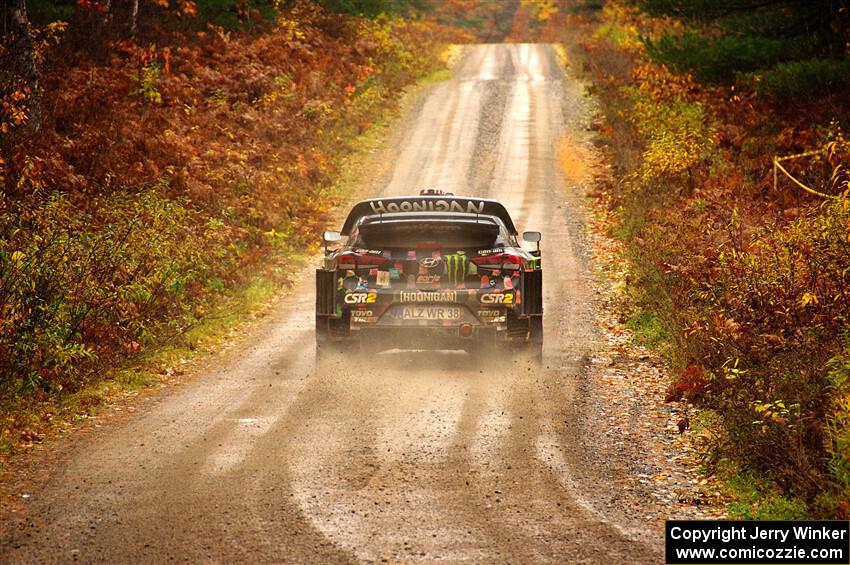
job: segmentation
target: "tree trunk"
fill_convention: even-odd
[[[34,132],[40,131],[42,123],[41,94],[38,82],[38,72],[27,13],[25,0],[11,0],[11,29],[15,37],[11,52],[16,72],[24,81],[30,92],[27,100],[28,104],[28,127]]]
[[[139,7],[139,0],[133,0],[132,5],[130,33],[131,36],[135,37],[137,33],[137,23]]]

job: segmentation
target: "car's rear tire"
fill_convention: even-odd
[[[317,361],[323,361],[330,357],[344,353],[352,350],[352,344],[345,339],[350,335],[350,313],[346,311],[341,318],[337,318],[322,316],[316,316],[316,326],[315,335],[316,341],[315,346],[316,357]]]
[[[543,349],[544,337],[543,320],[542,316],[534,316],[529,319],[529,323],[528,350],[534,360],[540,363],[543,361]]]
[[[542,316],[532,316],[524,318],[517,317],[510,310],[507,315],[507,325],[508,339],[510,340],[513,350],[524,357],[529,357],[535,362],[542,362],[543,352],[543,320]]]

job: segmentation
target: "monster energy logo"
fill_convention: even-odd
[[[459,253],[445,256],[444,259],[446,267],[446,275],[451,283],[457,285],[464,282],[468,271],[469,261],[465,254]]]

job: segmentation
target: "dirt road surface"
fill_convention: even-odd
[[[317,368],[314,357],[312,271],[308,269],[282,305],[240,351],[225,357],[185,386],[79,448],[30,504],[13,536],[0,542],[0,562],[38,562],[393,563],[662,563],[660,533],[624,510],[628,503],[618,482],[629,462],[618,460],[586,396],[593,392],[583,373],[595,345],[579,187],[564,180],[558,154],[563,137],[586,138],[591,114],[582,86],[565,75],[551,45],[470,45],[461,52],[452,79],[427,88],[403,119],[393,147],[379,157],[371,183],[380,195],[411,194],[426,186],[499,199],[511,210],[519,228],[543,231],[546,345],[543,367],[509,357],[484,367],[462,352],[390,352],[366,360],[342,359]]]

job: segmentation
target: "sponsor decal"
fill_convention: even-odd
[[[441,279],[441,275],[419,275],[416,280],[416,284],[438,284]]]
[[[513,300],[514,296],[510,293],[488,293],[480,295],[480,302],[483,304],[513,304]]]
[[[376,322],[377,321],[372,310],[351,310],[351,318],[353,322],[366,323]]]
[[[503,248],[499,248],[480,250],[478,251],[478,255],[482,256],[486,256],[494,254],[500,254],[505,252],[505,248],[501,247]]]
[[[398,294],[399,301],[407,303],[432,302],[455,302],[457,299],[457,293],[454,291],[433,291],[435,292],[422,291],[410,292],[400,291]]]
[[[496,318],[500,318],[504,316],[504,312],[500,310],[478,310],[478,317],[483,319]]]
[[[376,276],[376,282],[377,286],[386,287],[390,285],[391,276],[389,271],[377,271]]]
[[[461,252],[454,254],[445,256],[445,272],[450,282],[456,285],[465,282],[466,275],[469,268],[469,261],[465,254]]]
[[[371,250],[363,248],[357,248],[359,249],[354,249],[354,252],[359,254],[376,255],[383,255],[383,251],[381,250]]]
[[[345,294],[344,301],[347,304],[372,304],[376,302],[377,298],[377,293],[373,292],[364,293],[362,292],[356,292],[352,293]]]
[[[438,257],[427,257],[419,260],[420,266],[426,269],[432,269],[438,267],[442,260]]]
[[[479,214],[483,213],[485,205],[483,201],[474,202],[476,201],[461,202],[450,200],[438,199],[440,200],[426,199],[419,200],[413,199],[408,200],[395,200],[385,203],[381,200],[371,202],[370,204],[372,209],[375,214],[379,214],[401,212],[415,212],[419,211],[426,212],[431,211],[446,212],[474,213]]]

